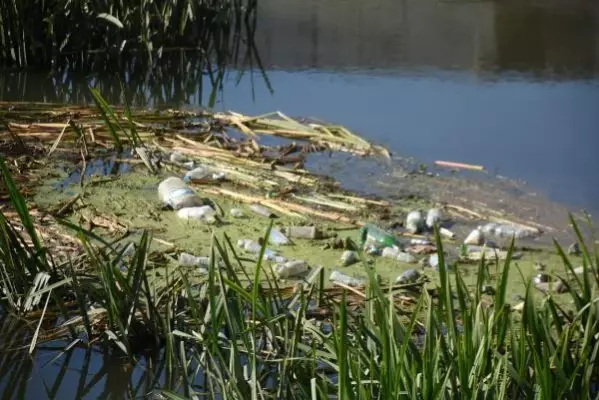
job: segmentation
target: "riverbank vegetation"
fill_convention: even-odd
[[[359,246],[349,239],[343,245],[358,251],[365,283],[354,287],[343,283],[326,284],[325,268],[315,266],[305,278],[284,285],[264,257],[273,222],[261,226],[263,246],[255,258],[240,252],[226,232],[212,233],[205,266],[192,268],[173,262],[173,255],[154,246],[156,235],[150,229],[137,232],[135,244],[123,240],[131,235],[111,237],[101,232],[120,229],[117,221],[96,216],[87,227],[66,218],[77,197],[52,209],[34,210],[24,192],[36,190],[18,173],[50,155],[81,164],[81,180],[72,184],[101,184],[101,180],[86,182],[85,168],[101,153],[134,148],[133,156],[120,155],[154,174],[156,168],[176,168],[175,164],[155,163],[155,150],[181,152],[191,159],[226,168],[236,185],[263,194],[250,198],[279,213],[292,212],[308,220],[327,219],[359,224],[358,218],[341,218],[361,201],[386,207],[385,202],[341,195],[336,199],[302,195],[301,187],[316,191],[326,182],[297,166],[284,168],[293,155],[336,150],[385,155],[384,149],[373,146],[341,127],[321,123],[311,126],[279,114],[248,118],[234,113],[223,115],[192,115],[192,124],[176,113],[168,117],[170,132],[158,124],[168,116],[109,107],[97,91],[91,91],[98,109],[55,107],[14,104],[6,119],[26,109],[31,123],[8,122],[4,156],[0,162],[5,202],[0,212],[0,284],[2,288],[3,352],[0,370],[9,371],[18,353],[34,353],[41,344],[68,343],[55,357],[67,359],[71,348],[88,346],[122,358],[133,368],[149,354],[158,354],[161,366],[139,395],[155,390],[168,398],[340,398],[347,399],[432,398],[459,399],[590,398],[598,397],[599,309],[599,254],[583,235],[574,216],[570,221],[579,245],[582,270],[556,242],[553,249],[562,267],[548,278],[561,284],[560,294],[552,289],[541,291],[520,271],[512,240],[503,261],[483,258],[475,266],[448,258],[451,242],[440,237],[436,228],[432,240],[438,256],[438,281],[431,287],[423,278],[400,284],[382,280]],[[277,147],[278,159],[254,140],[259,132],[307,141],[310,146]],[[527,285],[523,298],[514,302],[508,284],[515,274]],[[245,194],[205,186],[201,189],[242,202]],[[237,139],[214,129],[234,126],[247,139]],[[319,207],[297,206],[302,198],[320,202]],[[36,162],[23,155],[34,149],[41,155]],[[465,276],[474,272],[474,284],[466,284]],[[252,174],[265,174],[257,182]],[[19,380],[5,390],[14,390]],[[299,193],[288,192],[293,185]]]
[[[0,3],[0,64],[15,67],[34,67],[50,69],[66,64],[73,69],[88,69],[93,63],[119,65],[124,56],[133,56],[150,61],[173,49],[194,49],[217,66],[232,62],[229,50],[242,44],[242,38],[251,37],[255,24],[256,0],[193,0],[91,1],[87,0],[75,1],[58,0],[44,1],[30,1],[8,0]]]

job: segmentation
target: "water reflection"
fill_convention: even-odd
[[[324,69],[402,71],[406,68],[423,70],[430,66],[436,69],[467,70],[484,75],[511,72],[529,73],[545,78],[556,79],[593,76],[599,72],[599,7],[594,0],[549,0],[499,1],[375,0],[367,2],[342,0],[296,2],[292,0],[260,0],[260,26],[256,39],[266,65],[286,70],[307,68]]]

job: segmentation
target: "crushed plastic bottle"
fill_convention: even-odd
[[[275,217],[275,214],[271,212],[271,211],[264,207],[259,204],[251,204],[249,207],[253,212],[257,214],[262,216],[271,218]]]
[[[269,239],[268,239],[270,244],[279,245],[287,245],[291,244],[290,240],[278,229],[276,228],[272,228],[269,234]]]
[[[187,253],[180,253],[178,261],[180,266],[203,266],[208,267],[210,264],[210,258],[208,257],[195,256],[191,254]]]
[[[177,211],[178,217],[184,219],[188,220],[192,219],[193,220],[205,222],[209,224],[212,224],[216,222],[216,213],[214,209],[207,205],[206,206],[196,207],[189,207],[183,208]]]
[[[234,218],[241,218],[245,217],[245,214],[243,210],[239,208],[232,208],[229,213],[230,213],[230,216]]]
[[[187,157],[182,154],[183,153],[178,152],[174,152],[170,154],[169,157],[170,162],[177,163],[184,163],[187,161]]]
[[[319,239],[321,236],[321,232],[314,226],[290,226],[281,229],[281,231],[289,237],[295,238],[310,239]]]
[[[309,270],[309,266],[305,261],[301,260],[293,260],[287,262],[283,264],[279,264],[274,267],[274,271],[280,279],[294,277],[305,274]]]
[[[206,167],[200,166],[186,173],[183,179],[186,183],[192,182],[195,183],[204,183],[208,182],[212,180],[212,175]]]
[[[374,225],[370,224],[365,224],[360,230],[360,245],[362,249],[369,244],[374,244],[380,247],[399,247],[400,245],[397,239],[393,234],[382,229]]]
[[[440,227],[439,230],[439,234],[446,237],[450,239],[454,239],[456,235],[455,233],[450,230],[443,227]]]
[[[202,200],[194,193],[192,189],[187,186],[183,180],[177,177],[169,177],[162,181],[158,186],[159,199],[165,204],[176,210],[188,207],[198,207],[203,205]]]
[[[464,241],[464,244],[469,245],[482,245],[484,241],[484,237],[485,237],[483,233],[480,229],[476,229],[472,231],[471,231]]]
[[[262,246],[258,243],[250,239],[240,239],[237,243],[238,247],[239,247],[250,253],[256,254],[256,255],[260,253]],[[278,251],[266,248],[263,256],[274,256],[278,255]]]
[[[398,252],[396,258],[399,262],[410,263],[415,263],[418,261],[416,257],[409,253],[405,252]]]
[[[420,210],[415,210],[417,211],[412,211],[407,215],[406,220],[405,226],[408,231],[414,234],[421,232],[424,228],[426,224],[424,219],[423,214]]]
[[[409,269],[405,271],[399,276],[398,277],[395,282],[398,284],[404,284],[413,283],[417,281],[421,278],[421,273],[417,270],[413,269]]]
[[[343,253],[340,259],[342,266],[348,266],[353,264],[359,261],[358,254],[354,251],[352,251],[348,250]]]
[[[400,253],[400,249],[398,247],[394,246],[395,247],[388,247],[384,248],[381,255],[384,257],[389,258],[397,258],[398,254]]]
[[[527,227],[504,224],[489,223],[478,229],[487,234],[492,235],[498,238],[508,238],[514,237],[518,239],[529,237],[534,237],[538,235],[540,231],[533,229]]]
[[[353,277],[345,274],[338,271],[332,271],[329,280],[335,282],[341,283],[352,287],[363,286],[366,284],[366,279]]]
[[[426,225],[429,229],[433,229],[435,224],[440,223],[443,217],[442,212],[442,210],[438,208],[433,208],[428,211],[426,218]]]
[[[266,254],[266,252],[263,258],[265,261],[270,261],[275,263],[279,263],[279,264],[287,262],[288,260],[286,257],[274,254]]]

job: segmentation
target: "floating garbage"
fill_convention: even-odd
[[[162,181],[158,186],[159,199],[165,204],[168,205],[175,210],[178,210],[187,207],[198,207],[203,205],[202,200],[194,193],[192,189],[187,186],[183,180],[177,177],[169,177]]]
[[[397,261],[407,263],[415,263],[418,261],[416,257],[409,253],[405,252],[398,252],[397,256],[396,257]]]
[[[322,236],[321,232],[314,226],[290,226],[281,229],[281,231],[289,237],[293,238],[312,239],[320,239]]]
[[[272,218],[276,217],[276,215],[266,208],[264,207],[259,204],[251,204],[249,207],[253,212],[257,214],[265,217]]]
[[[578,242],[575,242],[569,246],[567,251],[568,255],[572,255],[579,256],[581,255],[581,252],[580,247]]]
[[[413,283],[419,280],[422,275],[421,274],[418,270],[413,269],[409,269],[405,271],[398,277],[397,278],[395,282],[398,284],[404,284]]]
[[[393,234],[382,229],[374,225],[370,224],[365,224],[360,230],[360,245],[363,249],[367,244],[375,244],[380,247],[399,247],[399,243],[397,238]]]
[[[381,257],[392,258],[397,258],[398,254],[400,253],[400,249],[399,248],[394,246],[395,247],[387,247],[383,249],[381,255],[383,256]]]
[[[191,254],[187,253],[180,253],[178,261],[180,265],[185,266],[210,266],[210,257],[195,256]]]
[[[464,244],[471,245],[482,245],[484,242],[484,235],[482,231],[478,229],[475,229],[468,235],[464,241]]]
[[[538,274],[533,278],[533,282],[536,284],[549,282],[550,278],[550,276],[546,274],[540,273],[542,274]]]
[[[342,266],[348,266],[353,264],[359,261],[358,254],[354,251],[352,251],[348,250],[343,253],[340,259],[341,261]]]
[[[415,238],[410,240],[410,244],[413,245],[429,245],[433,244],[428,240],[424,239],[417,239]]]
[[[442,210],[438,208],[433,208],[428,211],[426,218],[426,225],[429,229],[433,229],[435,224],[441,222],[443,216],[442,214]]]
[[[284,263],[288,261],[288,260],[286,257],[275,254],[270,253],[268,254],[265,253],[263,257],[263,258],[265,261],[269,261],[277,263]]]
[[[438,254],[431,254],[428,260],[428,265],[437,271],[439,270],[439,259]],[[451,270],[451,266],[445,261],[446,270]]]
[[[183,163],[187,162],[187,157],[181,153],[179,152],[174,152],[170,154],[169,158],[170,162],[177,163]]]
[[[329,280],[335,282],[341,283],[350,286],[355,287],[364,286],[366,283],[366,279],[353,277],[345,274],[338,271],[332,271]]]
[[[448,229],[441,227],[439,229],[439,234],[450,239],[454,239],[456,235],[455,234],[455,233]]]
[[[229,213],[231,217],[236,218],[241,218],[245,217],[245,214],[243,210],[239,208],[232,208]]]
[[[414,234],[421,232],[425,226],[425,220],[421,211],[417,210],[411,212],[407,214],[405,226],[408,231]]]
[[[288,245],[291,243],[289,239],[278,229],[276,228],[272,228],[269,234],[269,236],[268,240],[270,244],[279,245]]]
[[[259,254],[262,248],[260,244],[250,239],[240,239],[237,243],[238,247],[239,247],[250,253]],[[264,254],[266,258],[267,255],[274,256],[278,255],[278,251],[266,248]]]
[[[477,228],[487,236],[494,236],[500,238],[509,238],[514,237],[518,239],[529,237],[533,237],[538,236],[539,232],[538,230],[525,227],[505,224],[489,223],[479,228]]]
[[[223,172],[216,172],[212,174],[212,180],[215,181],[221,181],[225,180],[226,176],[227,175]]]
[[[183,208],[177,211],[178,217],[184,219],[188,220],[193,219],[193,220],[205,222],[209,224],[212,224],[216,222],[216,212],[211,206],[206,205],[199,207],[189,207]]]
[[[205,167],[199,166],[190,171],[187,172],[183,178],[184,182],[202,183],[206,183],[212,181],[212,175],[209,170]]]
[[[299,276],[305,274],[309,270],[309,266],[305,261],[301,260],[293,260],[287,262],[283,264],[279,264],[274,267],[274,270],[278,277],[282,279]]]
[[[188,162],[182,163],[182,165],[185,169],[190,170],[194,169],[195,165],[195,163],[194,161],[190,161]]]

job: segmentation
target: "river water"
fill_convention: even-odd
[[[411,157],[424,164],[440,159],[484,165],[491,176],[500,175],[526,182],[527,191],[541,194],[572,209],[599,210],[599,65],[599,7],[596,0],[503,0],[495,1],[373,0],[260,0],[256,44],[268,81],[259,72],[247,73],[240,80],[232,70],[215,107],[250,114],[279,110],[293,116],[308,116],[343,124],[367,138],[388,147],[399,158]],[[120,102],[118,82],[101,74],[70,73],[59,76],[45,73],[0,71],[0,100],[88,102],[87,84],[98,84],[110,102]],[[158,78],[143,74],[129,76],[129,87],[136,105],[194,107],[206,102],[207,89],[199,84],[199,73],[181,66],[194,64],[186,59],[181,65],[175,63],[169,73]],[[364,187],[363,176],[388,175],[387,191],[393,189],[393,171],[372,163],[355,175],[349,158],[340,157],[320,167],[344,169],[346,176],[362,176],[354,181],[354,187]],[[60,361],[43,368],[35,361],[25,396],[31,397],[59,375]],[[121,396],[122,386],[109,377],[123,372],[116,368],[99,377],[95,394],[117,392]],[[72,365],[66,373],[74,386],[80,375]],[[60,398],[70,398],[76,394],[64,389]],[[8,380],[0,380],[0,390],[7,390]]]

